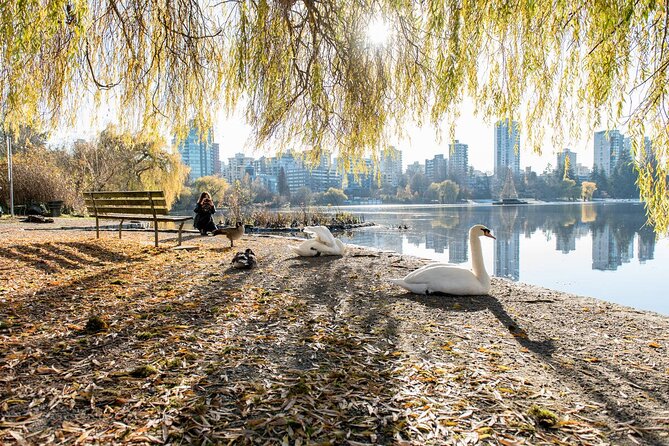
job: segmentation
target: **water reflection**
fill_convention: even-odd
[[[637,278],[638,268],[621,273],[620,269],[637,259],[636,265],[653,264],[656,254],[656,237],[651,227],[647,226],[643,205],[639,203],[577,203],[518,206],[418,207],[390,207],[386,206],[346,209],[352,212],[364,215],[367,221],[373,221],[381,226],[355,232],[344,238],[346,242],[426,257],[445,262],[460,264],[469,262],[468,230],[473,224],[481,223],[490,227],[497,238],[494,245],[483,246],[487,267],[494,275],[587,295],[604,298],[617,295],[618,290],[609,290],[617,280],[628,280],[632,286],[642,285],[650,292],[661,292],[656,269],[644,279]],[[599,277],[597,271],[606,272],[617,271],[615,280]],[[406,225],[408,229],[397,229],[401,225]]]

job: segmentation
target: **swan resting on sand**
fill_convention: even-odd
[[[472,260],[472,270],[449,264],[437,263],[424,266],[410,273],[402,279],[391,279],[391,282],[404,288],[413,293],[420,294],[442,293],[453,295],[485,295],[489,293],[491,282],[490,277],[486,271],[481,250],[481,243],[479,237],[483,236],[495,239],[488,228],[482,225],[474,225],[469,231],[470,252]]]
[[[300,256],[344,255],[347,246],[340,240],[334,237],[327,227],[323,226],[306,226],[303,230],[306,234],[313,237],[302,242],[299,246],[291,248]]]

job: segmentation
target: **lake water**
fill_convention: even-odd
[[[596,203],[575,203],[535,204],[515,206],[474,205],[466,206],[395,206],[391,205],[339,207],[379,225],[354,231],[340,237],[346,242],[446,262],[465,265],[469,263],[468,229],[477,222],[488,226],[498,240],[482,239],[484,262],[490,275],[581,295],[590,296],[640,309],[649,310],[669,315],[669,294],[666,289],[669,272],[669,239],[657,239],[652,229],[646,226],[644,209],[641,203],[600,202]],[[398,225],[406,225],[408,229],[398,229]]]

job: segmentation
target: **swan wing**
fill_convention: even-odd
[[[341,240],[333,238],[332,246],[322,242],[320,238],[309,239],[304,241],[300,245],[292,247],[293,251],[302,256],[331,255],[344,255],[346,249],[346,245]]]
[[[321,245],[318,241],[314,239],[310,239],[303,242],[297,246],[292,246],[291,248],[294,252],[300,256],[316,256],[318,253],[316,246]]]
[[[475,295],[486,294],[489,290],[489,286],[482,282],[475,276],[471,270],[450,265],[440,264],[435,265],[428,265],[417,270],[407,275],[402,281],[411,288],[418,289],[424,288],[429,292],[438,292],[455,295]],[[396,282],[399,285],[409,289],[408,287]]]
[[[432,263],[424,266],[412,272],[405,276],[404,280],[408,282],[419,283],[423,283],[427,280],[435,280],[447,274],[454,269],[464,269],[454,265],[439,263]]]
[[[329,246],[334,247],[336,246],[335,240],[336,240],[332,234],[327,227],[323,226],[308,226],[304,228],[303,232],[314,235],[315,239]]]
[[[426,294],[428,288],[426,284],[414,283],[408,283],[404,281],[406,280],[400,279],[390,279],[390,282],[395,284],[413,293],[418,294]]]
[[[344,255],[346,251],[346,245],[339,239],[335,239],[335,242],[337,247],[338,255]]]

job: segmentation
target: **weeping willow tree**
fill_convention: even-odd
[[[509,0],[505,1],[439,0],[191,0],[25,0],[0,4],[0,91],[4,126],[9,127],[45,121],[53,125],[72,118],[82,109],[80,100],[92,95],[98,105],[112,104],[126,125],[184,131],[191,117],[202,126],[211,125],[211,111],[222,105],[228,110],[243,109],[259,146],[306,149],[313,161],[334,148],[346,168],[363,168],[363,157],[377,157],[391,134],[401,134],[407,120],[452,128],[463,97],[472,97],[478,114],[489,120],[508,118],[520,120],[530,149],[540,151],[545,137],[551,137],[555,146],[591,133],[598,126],[627,125],[639,173],[639,185],[651,222],[664,234],[669,228],[667,77],[669,67],[667,2],[648,0]],[[651,154],[643,141],[644,134],[652,138]]]

